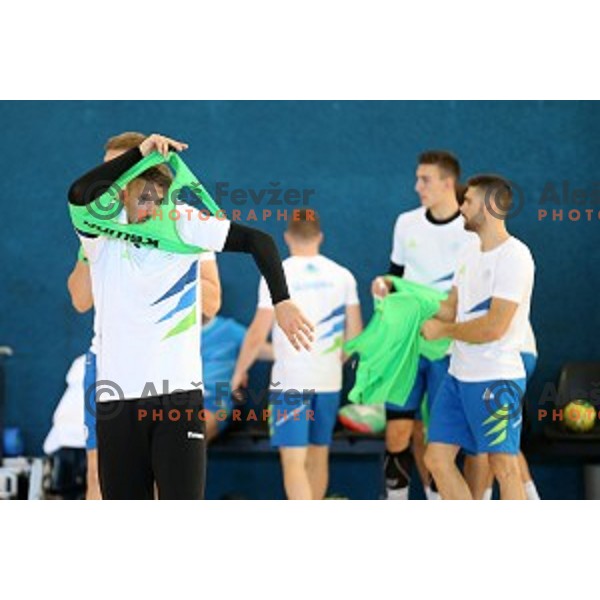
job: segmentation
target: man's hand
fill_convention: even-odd
[[[421,333],[423,337],[427,340],[434,340],[443,338],[448,336],[448,324],[436,318],[434,318],[424,322],[421,329]]]
[[[173,147],[178,153],[188,148],[188,144],[174,140],[174,139],[158,134],[152,134],[141,143],[139,147],[141,154],[145,157],[155,150],[162,154],[165,158],[167,156],[169,151],[169,146]]]
[[[248,375],[247,371],[238,371],[236,370],[233,375],[230,384],[231,393],[233,397],[239,400],[243,397],[243,395],[240,390],[243,388],[247,388],[248,384]]]
[[[296,350],[300,351],[302,346],[310,352],[310,344],[313,340],[314,326],[302,313],[295,303],[290,300],[286,300],[278,303],[274,306],[275,316],[277,323]]]
[[[371,287],[372,295],[378,298],[383,298],[389,294],[392,288],[392,282],[384,277],[379,276],[374,279]]]

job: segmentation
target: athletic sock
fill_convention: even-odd
[[[426,500],[441,500],[441,496],[438,492],[433,490],[432,487],[426,486],[425,489]]]
[[[384,470],[386,490],[386,498],[392,500],[408,500],[408,493],[410,485],[410,475],[414,460],[412,454],[411,450],[408,448],[400,452],[394,453],[386,450],[384,465]]]
[[[386,500],[408,500],[409,492],[409,487],[405,487],[403,488],[395,489],[387,488],[387,493]]]
[[[493,489],[492,487],[488,487],[490,488],[486,488],[483,494],[482,499],[483,500],[490,500],[492,499]]]
[[[534,482],[531,480],[524,484],[526,496],[528,500],[541,500]]]

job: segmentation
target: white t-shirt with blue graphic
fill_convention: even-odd
[[[122,399],[136,399],[142,396],[197,389],[202,389],[202,365],[199,353],[202,305],[198,282],[199,272],[198,255],[180,255],[137,246],[122,240],[103,237],[90,238],[80,234],[80,239],[90,266],[95,314],[94,324],[95,334],[94,348],[97,356],[97,381],[107,380],[112,383],[98,386],[96,400],[100,402]],[[230,222],[212,217],[203,219],[177,221],[179,234],[185,242],[215,251],[221,251],[228,235]],[[126,214],[123,210],[119,218],[126,223]]]
[[[442,292],[447,292],[451,289],[455,268],[460,251],[469,240],[477,238],[476,234],[464,230],[464,219],[459,215],[448,222],[436,223],[428,219],[425,207],[421,207],[399,215],[395,224],[391,257],[391,262],[405,267],[404,276],[407,280],[430,286]]]
[[[356,280],[350,271],[320,254],[312,257],[292,256],[283,261],[283,265],[291,298],[316,327],[314,340],[311,351],[296,351],[278,325],[273,328],[273,348],[275,359],[271,376],[271,390],[313,390],[317,392],[338,392],[342,386],[342,345],[344,340],[346,307],[359,304]],[[258,308],[273,308],[265,279],[262,277],[259,287]]]
[[[519,305],[505,335],[497,341],[481,344],[474,344],[458,341],[453,341],[449,373],[461,381],[471,382],[525,378],[525,372],[520,353],[532,343],[529,337],[532,333],[529,321],[529,315],[535,268],[531,253],[525,244],[513,236],[492,250],[482,253],[479,242],[469,243],[460,257],[453,285],[457,288],[458,300],[456,322],[466,322],[484,315],[490,308],[492,298],[506,299]]]

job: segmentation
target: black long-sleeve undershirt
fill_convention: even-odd
[[[223,250],[225,252],[239,252],[251,254],[265,279],[274,305],[290,298],[286,280],[277,246],[270,235],[260,230],[232,222]]]
[[[392,276],[400,277],[400,278],[404,276],[405,269],[405,265],[399,265],[393,262],[390,262],[390,265],[388,270],[388,274]]]
[[[232,222],[223,248],[223,252],[235,252],[251,254],[258,268],[265,279],[274,305],[290,298],[286,280],[277,246],[271,236],[259,230]],[[83,206],[90,203],[104,193],[120,176],[143,158],[137,146],[110,161],[103,163],[85,174],[73,183],[70,188],[68,194],[69,203],[74,205]]]
[[[78,206],[83,206],[90,203],[94,200],[102,195],[119,177],[143,158],[142,154],[138,146],[110,160],[101,164],[85,174],[74,182],[69,189],[68,196],[69,203]]]

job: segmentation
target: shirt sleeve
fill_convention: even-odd
[[[214,252],[204,252],[200,254],[199,258],[199,262],[201,263],[205,262],[216,261],[216,256]]]
[[[398,265],[395,263],[390,261],[390,265],[388,269],[388,274],[393,276],[402,278],[404,275],[405,270],[405,266],[403,265]]]
[[[516,247],[511,249],[498,258],[495,271],[492,293],[492,297],[508,300],[519,304],[524,301],[531,292],[533,286],[534,270],[534,264],[530,253],[526,247]]]
[[[180,217],[177,221],[177,229],[179,234],[183,241],[189,244],[213,251],[218,252],[222,251],[230,229],[231,223],[229,220],[208,215],[200,211],[193,207],[184,204],[178,207]]]
[[[89,263],[89,262],[85,254],[85,251],[83,245],[80,245],[79,252],[78,250],[77,261],[85,263]]]
[[[265,278],[261,277],[259,285],[258,294],[258,301],[257,308],[261,308],[272,309],[273,307],[271,298]]]
[[[99,258],[105,246],[108,239],[104,237],[96,236],[88,236],[78,231],[78,235],[83,249],[83,255],[87,262],[91,264],[95,263]]]
[[[397,219],[394,227],[392,251],[390,257],[390,261],[396,265],[401,266],[405,266],[404,239],[404,231],[402,215],[399,215]]]

